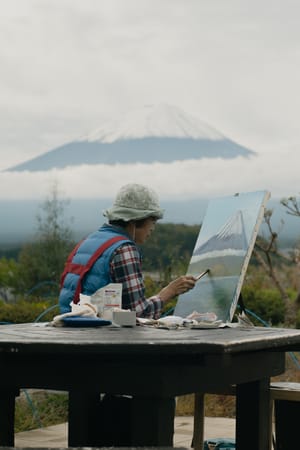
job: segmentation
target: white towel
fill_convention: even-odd
[[[69,317],[77,316],[86,317],[97,317],[97,308],[92,304],[88,301],[89,297],[80,295],[80,301],[76,304],[75,305],[72,301],[70,305],[71,306],[71,310],[70,312],[58,315],[53,318],[52,322],[49,323],[49,325],[54,326],[62,326],[64,325],[63,320],[64,318]]]

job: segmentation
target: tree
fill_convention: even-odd
[[[10,300],[12,292],[11,291],[12,286],[14,283],[14,275],[16,272],[17,268],[17,264],[15,260],[3,257],[3,258],[0,259],[0,298],[6,302]]]
[[[145,271],[154,272],[159,272],[160,278],[163,284],[168,283],[174,277],[185,274],[187,269],[199,231],[200,226],[191,226],[183,224],[174,224],[170,223],[162,224],[158,223],[154,232],[142,247],[143,259],[143,267]]]
[[[275,232],[272,227],[271,221],[273,210],[266,210],[264,216],[264,220],[267,226],[269,234],[268,240],[258,236],[253,253],[254,256],[259,263],[273,282],[280,294],[285,306],[285,324],[289,326],[295,327],[297,319],[297,312],[299,305],[300,293],[296,301],[292,300],[280,279],[276,268],[274,262],[275,259],[282,259],[288,261],[289,264],[295,264],[299,265],[299,257],[297,260],[296,256],[300,254],[295,248],[294,254],[288,255],[284,254],[278,250],[277,244],[278,232]],[[300,206],[295,196],[287,199],[282,199],[281,204],[287,208],[287,213],[297,216],[300,216]]]
[[[66,258],[74,244],[71,229],[64,221],[64,214],[68,201],[59,197],[57,185],[53,183],[50,194],[40,206],[37,215],[37,229],[34,241],[23,246],[20,252],[18,260],[18,280],[16,288],[20,292],[26,293],[38,285],[43,286],[48,290],[50,286],[56,286],[55,292],[58,292],[60,278]]]

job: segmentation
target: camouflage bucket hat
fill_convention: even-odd
[[[114,202],[111,208],[102,213],[110,220],[121,220],[125,221],[138,220],[150,217],[154,217],[160,220],[163,216],[163,211],[160,207],[157,194],[151,189],[143,185],[137,184],[127,184],[122,187],[117,194]]]

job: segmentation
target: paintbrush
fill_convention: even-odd
[[[210,269],[206,269],[205,271],[196,276],[195,277],[196,281],[200,280],[201,278],[210,272]]]

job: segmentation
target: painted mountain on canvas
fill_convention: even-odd
[[[216,130],[178,108],[170,105],[150,105],[129,113],[117,119],[102,122],[99,128],[91,133],[76,140],[53,149],[39,156],[7,169],[7,171],[47,171],[55,168],[62,169],[71,166],[105,164],[111,165],[119,163],[123,164],[160,162],[165,163],[176,161],[206,158],[221,158],[226,159],[230,158],[243,157],[248,158],[256,153],[227,138]]]

